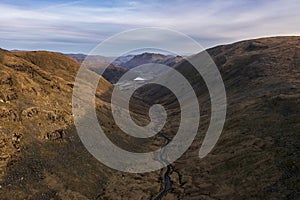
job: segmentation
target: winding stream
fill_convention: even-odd
[[[167,163],[169,162],[163,158],[165,148],[161,150],[160,158],[160,162],[163,164],[167,164],[167,169],[165,173],[164,172],[163,180],[164,186],[162,190],[158,193],[154,199],[155,200],[160,200],[167,194],[171,187],[171,183],[170,174],[172,170],[172,168],[171,164]],[[158,133],[158,137],[166,140],[166,142],[163,146],[163,147],[169,144],[170,140],[170,139],[163,134],[162,133]]]

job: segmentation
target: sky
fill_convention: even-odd
[[[65,53],[88,53],[97,45],[107,38],[126,30],[147,27],[161,27],[176,30],[188,35],[207,48],[222,44],[230,43],[241,40],[262,37],[284,35],[300,35],[300,1],[296,0],[228,0],[195,1],[189,0],[181,0],[123,1],[119,0],[105,1],[97,1],[81,0],[77,1],[55,0],[44,1],[32,0],[1,0],[0,5],[0,48],[8,49],[33,50],[44,50],[57,51]],[[189,51],[183,47],[183,51]]]

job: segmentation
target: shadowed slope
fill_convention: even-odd
[[[300,188],[299,182],[300,154],[299,149],[300,139],[300,80],[300,37],[275,37],[240,42],[228,45],[219,46],[208,50],[213,59],[218,66],[226,87],[228,107],[226,123],[221,138],[211,153],[201,161],[198,157],[198,151],[209,123],[210,111],[210,102],[205,84],[196,72],[188,62],[184,62],[175,67],[179,71],[187,77],[192,84],[198,96],[201,107],[202,117],[198,137],[188,152],[174,164],[175,172],[171,178],[178,181],[173,184],[173,190],[168,194],[170,198],[176,196],[181,199],[242,199],[249,198],[268,199],[272,198],[281,199],[298,199]],[[158,87],[159,93],[155,92],[155,88],[144,89],[145,98],[162,99],[168,104],[174,102],[174,97],[169,96]],[[170,134],[171,127],[165,132]]]

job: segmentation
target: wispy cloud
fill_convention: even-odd
[[[153,1],[149,2],[133,1],[106,1],[99,3],[95,1],[80,1],[72,2],[52,1],[40,3],[42,1],[30,1],[26,4],[4,2],[0,4],[0,39],[2,42],[1,47],[7,48],[40,49],[46,49],[67,52],[87,52],[98,43],[110,36],[117,33],[131,28],[135,28],[151,26],[171,28],[185,33],[197,40],[203,45],[207,47],[226,42],[230,42],[242,39],[273,35],[300,35],[300,5],[297,0],[283,1],[284,0],[266,1],[223,1],[219,0],[207,1],[178,1]]]

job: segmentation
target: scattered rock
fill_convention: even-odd
[[[48,132],[46,135],[46,139],[52,141],[63,141],[65,138],[65,130],[63,129],[58,129],[60,130],[56,130],[52,132]]]

